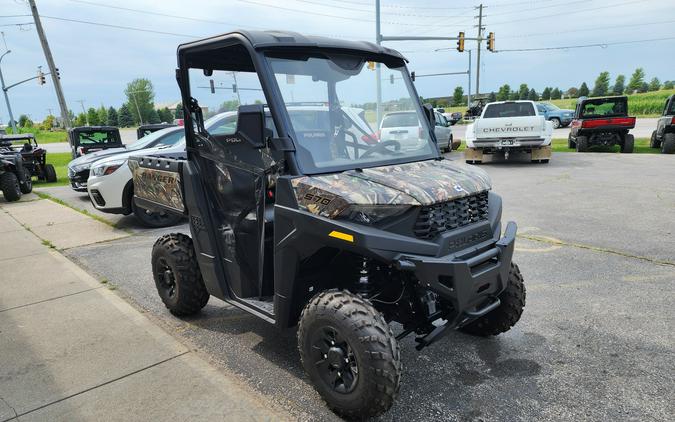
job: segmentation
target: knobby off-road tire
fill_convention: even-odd
[[[511,329],[518,321],[522,315],[526,300],[526,290],[524,285],[523,278],[518,267],[515,263],[511,263],[509,275],[508,286],[499,296],[501,303],[499,307],[486,315],[459,329],[466,333],[477,336],[494,336],[505,332]]]
[[[568,148],[571,149],[575,149],[576,145],[576,144],[573,140],[572,142],[571,136],[568,136]]]
[[[575,145],[577,153],[578,152],[586,152],[588,149],[588,138],[584,136],[579,136],[577,137],[576,138]]]
[[[669,134],[665,134],[662,143],[661,148],[661,152],[665,154],[674,154],[675,152],[675,134],[671,133],[667,133]]]
[[[25,180],[23,184],[20,183],[20,189],[23,194],[27,194],[32,192],[32,177],[30,172],[28,169],[24,168],[24,178]]]
[[[657,130],[653,131],[650,140],[650,148],[659,148],[661,143],[658,141],[657,136]]]
[[[0,174],[0,189],[3,193],[5,200],[9,202],[16,201],[21,198],[22,194],[18,178],[14,173],[10,172],[7,172]]]
[[[390,408],[398,395],[402,370],[399,346],[390,328],[380,313],[367,301],[347,291],[330,290],[317,294],[303,309],[298,328],[298,346],[303,367],[316,389],[332,410],[341,417],[352,419],[362,419],[383,414]]]
[[[623,142],[621,146],[621,153],[633,153],[634,149],[634,136],[631,134],[627,134],[625,137]]]
[[[44,173],[45,182],[52,183],[57,181],[57,177],[55,169],[53,165],[51,164],[46,164],[43,171]]]
[[[154,279],[160,298],[171,313],[177,316],[191,315],[201,310],[207,303],[210,296],[205,286],[199,269],[195,251],[190,237],[180,233],[172,233],[161,237],[155,242],[152,251],[152,269]]]

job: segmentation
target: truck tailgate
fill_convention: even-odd
[[[474,131],[477,139],[519,138],[542,137],[545,121],[543,117],[539,116],[524,116],[522,117],[496,118],[480,118],[474,124]]]
[[[134,188],[134,200],[143,207],[152,210],[162,210],[182,214],[186,213],[184,201],[182,178],[182,167],[184,160],[177,157],[138,156],[129,158],[129,166],[132,172]]]

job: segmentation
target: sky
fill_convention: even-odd
[[[176,48],[180,43],[237,29],[279,29],[352,40],[375,41],[375,0],[190,0],[36,0],[43,24],[61,79],[68,107],[76,113],[81,112],[80,100],[88,107],[119,106],[125,101],[124,88],[133,78],[146,77],[153,82],[157,104],[176,102],[180,98],[175,80]],[[481,51],[480,92],[496,91],[506,82],[514,89],[523,82],[540,92],[547,86],[557,86],[564,90],[585,82],[591,87],[600,71],[609,71],[612,81],[619,73],[629,77],[636,67],[643,67],[648,79],[675,80],[675,0],[483,0],[485,33],[495,32],[497,53]],[[382,0],[382,34],[386,36],[455,36],[462,30],[469,36],[476,36],[478,0]],[[0,30],[4,35],[0,40],[0,55],[8,48],[12,51],[0,62],[6,85],[35,75],[39,66],[47,67],[34,25],[23,25],[33,21],[29,11],[26,0],[0,0]],[[470,55],[455,51],[456,41],[386,41],[384,45],[399,50],[410,60],[409,69],[419,74],[467,71]],[[27,114],[35,121],[41,121],[51,110],[58,115],[58,105],[51,81],[48,76],[46,85],[32,81],[8,90],[14,115]],[[416,81],[417,91],[424,97],[450,96],[457,85],[467,90],[467,75],[424,77]],[[504,50],[579,46],[599,43],[596,47],[520,52]],[[465,49],[472,49],[472,91],[475,90],[476,42],[467,40]],[[6,124],[9,119],[4,100],[0,104],[0,122]],[[618,44],[659,38],[671,38],[667,40]],[[92,22],[100,26],[62,19]]]

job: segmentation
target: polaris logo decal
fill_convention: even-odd
[[[459,193],[464,192],[468,194],[469,192],[463,187],[461,185],[455,184],[453,187],[454,190]]]
[[[522,127],[509,127],[487,128],[482,129],[483,133],[499,133],[522,132],[531,132],[535,130],[535,126],[526,126]]]
[[[483,230],[478,232],[451,240],[449,241],[448,246],[450,249],[454,249],[459,248],[472,244],[478,243],[486,240],[491,237],[489,230]]]

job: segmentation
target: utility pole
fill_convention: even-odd
[[[378,61],[376,64],[376,121],[377,127],[379,127],[381,120],[382,89],[381,84],[381,65]],[[375,10],[376,14],[376,44],[380,47],[382,39],[380,21],[380,14],[381,10],[380,5],[380,0],[376,0]]]
[[[67,104],[62,89],[59,76],[52,55],[46,36],[43,29],[38,11],[34,0],[28,0],[35,24],[36,29],[44,52],[54,86],[60,108],[62,121],[67,130],[72,126],[69,118]]]
[[[471,69],[472,57],[471,50],[467,50],[468,54],[469,61],[468,62],[468,72],[467,70],[468,77],[468,81],[467,100],[467,107],[471,107]]]
[[[477,58],[476,73],[477,71],[476,80],[476,96],[479,96],[480,66],[481,48],[483,25],[482,27],[483,9],[483,4],[481,4],[477,7],[479,10],[479,15],[475,17],[478,18],[477,52]]]
[[[75,102],[79,102],[81,105],[82,110],[84,115],[85,115],[86,125],[89,126],[88,115],[85,109],[84,104],[84,100],[78,100]]]
[[[0,69],[0,85],[2,88],[10,119],[10,123],[14,134],[19,134],[13,115],[7,91],[9,89],[5,87],[4,78],[2,74],[1,67]],[[0,64],[4,57],[12,51],[8,50],[0,56]]]

